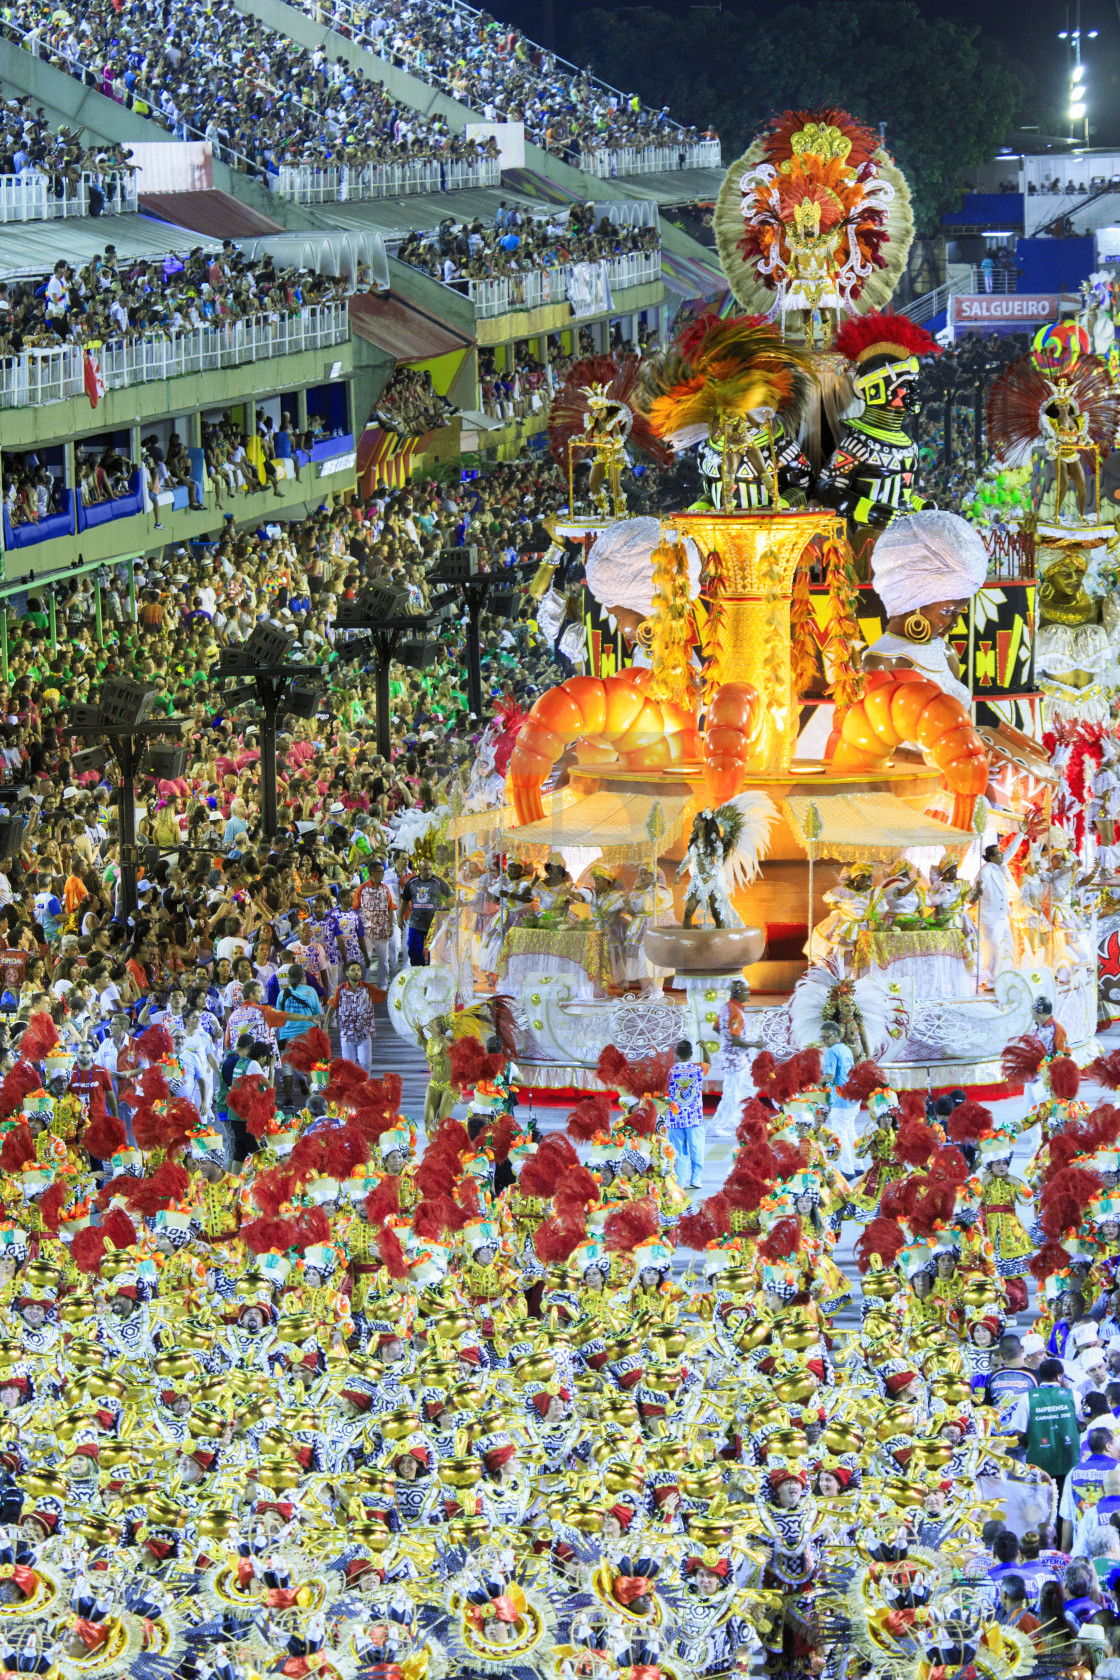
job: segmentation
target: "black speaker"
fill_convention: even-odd
[[[287,695],[281,703],[281,709],[289,715],[302,719],[310,719],[316,716],[319,709],[321,686],[317,681],[305,679],[296,679],[292,683]]]
[[[428,578],[430,583],[451,583],[464,581],[478,573],[477,547],[470,547],[453,549],[441,555],[438,565]]]
[[[436,664],[440,651],[438,643],[431,641],[405,641],[400,644],[396,657],[402,665],[409,669],[424,670]]]
[[[265,668],[283,664],[290,652],[294,634],[264,620],[256,624],[244,646],[244,654],[250,667]]]
[[[340,600],[335,623],[339,629],[359,629],[373,627],[406,615],[408,603],[408,592],[398,586],[388,586],[375,582],[363,587],[354,600]]]
[[[24,825],[22,817],[0,817],[0,860],[7,860],[19,856],[23,837]]]
[[[513,609],[516,597],[512,591],[503,588],[489,592],[486,598],[485,611],[495,617],[504,618],[509,616]]]
[[[110,761],[110,754],[107,748],[98,746],[81,750],[73,754],[71,760],[71,768],[73,775],[81,774],[91,770],[100,772],[106,768]]]
[[[185,776],[189,758],[188,748],[182,744],[157,742],[149,744],[145,769],[145,773],[159,780],[173,781]]]
[[[148,720],[154,708],[157,692],[154,686],[121,678],[112,678],[103,682],[97,697],[101,720],[105,725],[132,728]]]

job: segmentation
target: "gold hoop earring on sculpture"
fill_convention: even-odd
[[[906,640],[918,644],[926,644],[932,639],[932,627],[921,611],[915,611],[906,620],[903,627],[903,633]]]

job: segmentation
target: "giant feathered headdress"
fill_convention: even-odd
[[[642,403],[652,429],[661,437],[688,444],[718,431],[728,416],[745,416],[758,408],[788,414],[795,427],[809,393],[808,361],[804,354],[784,344],[780,331],[755,315],[722,319],[712,312],[699,317],[680,332],[662,356],[647,362],[643,376]]]
[[[906,263],[913,232],[909,187],[874,132],[838,108],[783,112],[771,120],[745,153],[730,166],[717,199],[714,224],[723,272],[742,307],[772,318],[803,306],[807,270],[822,273],[827,292],[818,302],[847,314],[883,307],[893,294]]]
[[[548,426],[549,445],[554,460],[566,468],[570,458],[577,463],[588,458],[593,452],[590,445],[574,445],[572,439],[586,435],[593,402],[620,403],[629,411],[630,418],[626,428],[626,442],[659,465],[668,465],[673,454],[636,404],[641,370],[641,359],[633,352],[619,355],[615,353],[585,358],[574,363],[552,401]]]

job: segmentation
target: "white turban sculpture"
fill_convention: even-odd
[[[988,554],[978,532],[960,515],[932,509],[892,520],[877,541],[872,554],[872,580],[889,620],[935,603],[973,597],[987,578]]]
[[[585,568],[587,588],[604,609],[621,608],[636,612],[643,619],[649,616],[653,605],[653,552],[662,539],[662,521],[655,517],[641,516],[611,523],[598,537],[588,555]],[[688,561],[690,599],[695,599],[700,589],[701,561],[699,551],[691,538],[685,538]]]

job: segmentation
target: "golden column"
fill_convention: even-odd
[[[757,690],[761,702],[759,726],[752,741],[748,775],[781,774],[789,769],[798,730],[798,696],[792,692],[790,606],[794,576],[809,543],[846,543],[844,518],[825,510],[775,510],[735,513],[691,512],[664,518],[663,524],[696,541],[709,583],[710,615],[707,676],[709,691],[726,682],[747,682]]]

